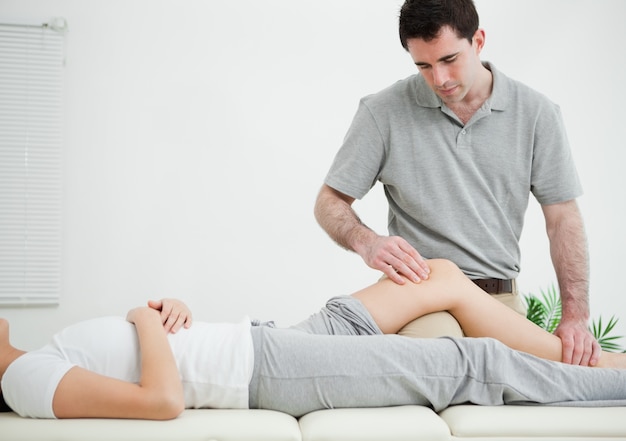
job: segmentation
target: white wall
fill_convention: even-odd
[[[415,68],[397,39],[397,13],[402,0],[228,1],[170,0],[0,0],[0,21],[40,23],[61,15],[68,21],[65,97],[65,143],[63,289],[59,307],[0,309],[12,323],[15,344],[31,349],[46,342],[50,333],[73,320],[104,314],[123,314],[130,307],[153,297],[177,296],[186,300],[203,320],[232,320],[246,313],[286,325],[306,317],[332,295],[347,293],[373,281],[379,276],[355,255],[336,247],[314,221],[312,210],[316,193],[357,107],[358,99],[414,72]],[[625,202],[620,192],[626,184],[622,166],[625,157],[620,130],[624,85],[626,31],[622,25],[626,4],[620,0],[475,0],[488,38],[484,56],[506,73],[542,91],[561,105],[586,193],[580,201],[587,224],[592,262],[592,315],[622,315],[621,331],[626,335],[626,301],[620,292],[621,252],[626,246],[621,227],[626,220]],[[554,283],[540,211],[533,201],[523,239],[522,290],[537,292]],[[377,231],[385,232],[386,206],[379,186],[356,209]]]

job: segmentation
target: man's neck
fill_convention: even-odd
[[[482,106],[491,94],[493,86],[493,77],[491,71],[481,64],[481,66],[478,71],[478,75],[474,83],[474,86],[460,102],[448,104],[448,106],[465,125]]]

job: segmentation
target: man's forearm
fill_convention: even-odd
[[[372,230],[363,223],[351,206],[349,202],[341,198],[331,188],[325,188],[321,191],[315,206],[315,215],[316,219],[320,225],[335,242],[347,250],[354,251],[358,253],[359,245],[367,242],[377,235]]]
[[[589,304],[588,300],[589,280],[589,261],[586,236],[582,219],[577,209],[570,211],[570,215],[562,217],[548,232],[550,240],[550,251],[560,290],[563,310],[563,319],[585,321],[589,319]]]
[[[380,236],[364,224],[361,221],[352,208],[353,198],[324,185],[320,191],[315,206],[315,216],[318,222],[334,241],[344,248],[356,252],[370,268],[381,271],[395,283],[404,284],[407,279],[416,283],[427,279],[430,271],[428,265],[416,249],[400,236]]]

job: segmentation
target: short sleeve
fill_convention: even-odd
[[[549,106],[545,105],[541,110],[540,116],[537,120],[537,125],[535,133],[535,144],[532,169],[531,184],[531,190],[538,202],[543,205],[563,202],[574,199],[582,195],[582,188],[566,133],[565,127],[559,107],[555,105]]]
[[[9,365],[2,379],[2,389],[5,401],[19,416],[33,418],[56,418],[53,412],[52,403],[57,386],[63,377],[74,365],[61,357],[59,353],[51,346],[47,346],[42,349],[24,354]]]
[[[363,99],[361,102],[350,127],[327,175],[325,181],[327,185],[353,198],[360,199],[374,186],[379,176],[381,168],[385,158],[385,144],[377,123]]]

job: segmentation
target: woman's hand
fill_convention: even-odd
[[[176,333],[181,327],[188,328],[192,325],[192,314],[190,310],[182,301],[176,299],[166,298],[159,300],[152,300],[148,301],[148,306],[153,309],[160,312],[161,321],[166,332]]]
[[[138,320],[139,320],[143,313],[147,316],[152,314],[156,314],[153,308],[147,307],[137,307],[130,310],[127,314],[126,320],[132,324],[136,325]]]

